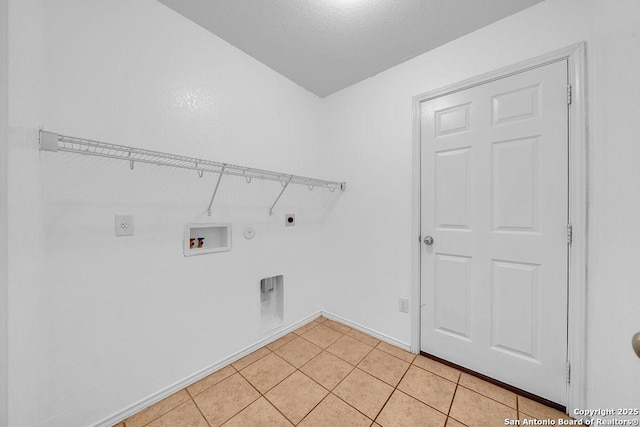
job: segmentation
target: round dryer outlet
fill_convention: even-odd
[[[285,217],[285,225],[288,226],[294,226],[295,224],[295,214],[286,214]]]

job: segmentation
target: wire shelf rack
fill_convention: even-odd
[[[277,172],[202,159],[114,144],[88,139],[69,136],[40,130],[40,150],[58,152],[59,151],[124,160],[129,162],[131,170],[136,162],[194,170],[202,177],[205,172],[219,174],[218,180],[208,210],[209,215],[211,215],[211,206],[220,185],[220,181],[223,175],[230,175],[244,177],[249,184],[253,179],[275,181],[280,182],[283,188],[270,210],[270,214],[286,188],[291,184],[305,185],[312,189],[317,187],[326,188],[333,192],[337,189],[342,191],[346,190],[346,182],[339,182]]]

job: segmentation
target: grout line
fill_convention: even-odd
[[[224,424],[244,410],[260,398],[261,394],[253,385],[250,381],[245,378],[240,372],[236,370],[238,375],[248,383],[252,387],[257,391],[260,396],[249,403],[237,412],[235,413],[229,418],[223,421],[220,425]],[[232,377],[235,373],[228,377],[216,384],[216,385]],[[200,409],[199,407],[193,398],[192,399],[196,405]],[[208,422],[205,416],[205,420],[208,424]],[[207,389],[207,390],[213,387],[213,386]]]
[[[353,406],[353,405],[346,401],[338,395],[334,393],[331,393],[333,396],[340,400],[347,405],[364,416],[368,419],[372,421],[372,423],[376,421],[374,420],[372,420],[369,416],[365,414],[357,408]]]
[[[175,406],[165,412],[164,412],[155,418],[154,418],[142,426],[142,427],[146,426],[172,411],[186,402],[186,400],[183,402],[181,402]],[[159,403],[179,393],[180,391],[185,390],[186,394],[189,398],[188,400],[192,398],[191,397],[190,395],[185,389],[181,389],[161,400]],[[154,404],[142,410],[135,414],[134,414],[127,418],[127,419],[132,417],[156,405],[157,404]],[[125,423],[125,427],[126,427],[126,419],[121,422]]]
[[[348,333],[353,329],[345,325],[342,326],[344,326],[349,329],[345,332],[343,332],[329,325],[331,325],[332,324],[326,325],[326,322],[325,322],[321,324],[321,325],[325,326],[331,329],[344,335],[348,334]],[[341,325],[339,322],[331,321]]]
[[[410,367],[413,365],[409,364],[409,366],[405,371],[400,379],[396,385],[397,386],[393,386],[393,390],[389,396],[376,415],[375,419],[374,417],[374,423],[377,418],[378,418],[380,414],[386,406],[391,397],[396,391],[403,392],[397,388],[400,384],[408,372]],[[420,400],[413,397],[414,396],[409,396],[411,397],[421,402]]]
[[[242,377],[260,394],[263,395],[267,393],[292,375],[298,370],[297,368],[282,358],[278,355],[274,353],[273,353],[275,356],[279,358],[286,363],[294,368],[294,370],[291,374],[287,375],[263,393],[258,390],[248,378],[244,377],[241,372],[239,372]]]
[[[442,410],[438,409],[416,397],[396,387],[397,391],[398,391],[416,400],[434,410],[448,417],[448,413],[444,413]],[[454,396],[455,398],[455,390],[456,392],[458,383],[454,383],[456,386],[449,409],[450,411],[453,401]],[[404,376],[408,373],[409,369],[407,369],[407,370],[398,384],[398,387],[402,381],[403,378],[404,380]],[[417,368],[422,369],[417,366],[413,365],[410,366],[414,366]],[[430,371],[427,371],[423,369],[421,370],[431,373]],[[446,381],[448,381],[453,383],[452,381],[448,380]]]
[[[268,349],[273,352],[275,352],[275,350],[279,349],[295,340],[296,339],[300,337],[300,335],[296,334],[293,331],[281,337],[277,340],[270,343],[265,346]],[[272,349],[268,347],[290,335],[294,335],[294,337],[285,343],[280,345],[279,346]]]
[[[417,356],[418,355],[416,355],[398,347],[380,340],[380,342],[374,347],[379,349],[378,350],[382,351],[403,361],[412,365],[415,360]],[[379,348],[382,343],[384,343],[390,346],[397,348],[402,351],[406,352],[412,355],[413,355],[413,359],[409,362],[395,355],[390,352],[383,349],[384,348]]]
[[[330,390],[329,390],[321,384],[316,381],[312,378],[307,375],[303,372],[299,370],[298,371],[303,375],[304,375],[313,382],[318,385],[322,388],[327,391],[327,394],[310,410],[305,415],[298,423],[299,425],[318,405],[319,407],[320,403],[324,401],[327,397],[328,396],[332,394]],[[292,423],[296,426],[298,424]]]
[[[338,356],[330,352],[326,352],[329,354],[343,361],[353,368],[328,392],[332,395],[355,410],[360,413],[368,419],[371,419],[371,418],[347,402],[338,395],[333,392],[356,368],[357,370],[357,365],[354,365]],[[364,359],[375,347],[372,347],[367,354],[362,358]],[[327,351],[324,348],[323,351]],[[372,419],[372,423],[375,421]]]
[[[268,354],[264,354],[266,355],[260,357],[254,361],[245,366],[240,369],[237,369],[233,364],[229,364],[238,372],[239,372],[252,365],[263,358],[267,356],[268,356]],[[270,353],[274,353],[273,352],[265,346],[263,346],[250,353],[241,359],[233,363],[236,363],[255,353],[260,350],[265,349]]]
[[[450,415],[453,404],[458,388],[461,385],[457,384],[454,390],[454,392],[452,396],[451,403],[450,403],[448,411],[446,415],[447,415],[448,418]]]
[[[455,384],[458,384],[460,380],[461,375],[459,373],[458,378],[455,382],[450,379],[437,374],[437,373],[431,371],[427,369],[421,367],[412,363],[413,364],[409,364],[414,367],[429,373],[438,377],[439,378],[443,379]]]
[[[394,387],[392,391],[387,398],[384,403],[376,414],[377,415],[373,418],[374,422],[378,418],[380,414],[386,406],[386,405],[397,389]]]
[[[311,410],[302,418],[298,424],[302,423],[320,404],[328,398],[332,393],[329,391]]]
[[[238,415],[254,403],[262,397],[263,396],[259,396],[259,397],[255,399],[249,403],[237,412],[227,419],[223,421],[220,425],[221,426],[232,419],[236,416]]]
[[[370,336],[370,335],[364,333],[359,331],[352,328],[351,331],[350,331],[347,333],[345,335],[367,345],[371,346],[375,348],[381,341],[372,336],[372,338],[377,340],[378,342],[374,345],[373,346],[370,344],[362,340],[348,334],[352,331],[355,331],[365,335]]]
[[[314,320],[300,327],[293,331],[290,332],[293,333],[300,337],[304,334],[312,330],[321,325],[323,324],[321,323],[317,323],[315,319]],[[312,323],[316,322],[317,324],[301,333],[299,332],[295,332],[298,331],[300,329],[312,324]]]
[[[495,402],[510,409],[518,411],[517,410],[517,396],[516,399],[516,408],[514,408],[504,403],[493,398],[478,391],[469,388],[461,384],[460,383],[460,387],[470,391],[479,395]]]
[[[187,392],[192,399],[196,396],[202,393],[219,384],[223,381],[234,375],[235,373],[239,373],[240,372],[231,365],[227,365],[198,381],[182,389],[183,390],[187,391]],[[192,395],[188,388],[196,384],[212,375],[221,371],[227,367],[231,367],[232,368],[234,372],[217,382],[204,389],[198,393]]]
[[[211,425],[208,420],[207,418],[202,411],[198,405],[192,397],[191,399],[197,409],[202,416],[205,421],[205,422],[207,425],[207,426],[211,427]]]
[[[283,413],[274,403],[270,401],[266,395],[261,395],[266,401],[288,421],[295,426],[296,424]]]
[[[223,421],[220,425],[222,425],[230,420],[242,412],[252,404],[256,402],[262,395],[249,380],[247,380],[238,370],[237,374],[239,374],[241,378],[245,380],[250,386],[254,388],[259,395],[256,399],[253,400],[237,412],[227,419]],[[231,376],[226,378],[225,380],[228,378],[236,374],[232,374]],[[198,406],[197,404],[196,402],[196,406]],[[205,419],[206,421],[206,416]]]

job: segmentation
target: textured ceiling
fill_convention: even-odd
[[[158,0],[169,7],[302,86],[322,97],[337,91],[418,55],[538,3],[543,0]]]

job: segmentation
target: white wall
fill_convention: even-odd
[[[0,0],[0,426],[6,426],[8,422],[7,406],[8,402],[7,361],[8,352],[7,348],[8,340],[8,319],[7,312],[8,304],[7,245],[7,207],[8,197],[7,192],[8,188],[7,183],[7,121],[8,107],[7,98],[8,48],[8,12],[6,0]]]
[[[631,350],[631,336],[640,330],[640,321],[637,304],[640,299],[640,253],[638,219],[640,215],[640,177],[638,136],[640,132],[640,80],[640,3],[636,0],[618,0],[613,2],[595,1],[593,11],[595,26],[591,45],[589,62],[591,135],[590,140],[591,184],[589,283],[588,336],[588,403],[593,407],[614,408],[637,404],[640,393],[640,361]]]
[[[640,150],[636,140],[640,131],[638,94],[640,3],[634,0],[605,1],[601,0],[549,0],[409,61],[326,98],[325,136],[328,162],[333,168],[332,173],[348,181],[350,186],[328,222],[325,237],[325,269],[325,310],[372,328],[406,343],[410,343],[410,315],[398,312],[398,297],[411,295],[411,247],[418,237],[411,234],[412,206],[412,97],[438,88],[582,41],[587,41],[590,102],[590,189],[588,347],[588,385],[587,404],[593,408],[617,407],[635,404],[640,391],[640,365],[630,349],[630,337],[640,326],[634,305],[640,298],[639,276],[640,233],[635,221],[640,215],[637,186],[640,176],[637,160]]]
[[[47,288],[42,275],[44,241],[43,236],[42,199],[38,146],[38,128],[43,122],[42,95],[44,91],[43,66],[44,61],[43,30],[44,13],[41,0],[8,0],[9,15],[8,130],[8,234],[7,241],[9,249],[8,258],[8,357],[9,371],[8,386],[9,426],[43,426],[47,416],[48,396],[47,349],[46,344],[48,329],[48,303]]]
[[[320,162],[320,99],[155,1],[64,0],[58,1],[16,0],[11,2],[11,77],[12,146],[10,192],[10,268],[13,363],[12,412],[16,414],[11,426],[87,426],[116,413],[260,340],[259,279],[270,275],[285,274],[285,327],[321,310],[320,272],[322,225],[338,193],[291,186],[271,217],[267,211],[282,187],[277,183],[259,181],[249,185],[241,178],[225,177],[210,218],[204,213],[217,177],[139,164],[131,172],[128,163],[61,153],[38,153],[37,127],[71,135],[298,174],[330,178]],[[232,252],[185,258],[182,253],[183,225],[202,221],[233,222],[233,248]],[[115,239],[113,214],[135,214],[136,236]],[[297,213],[297,227],[284,228],[284,212]],[[250,224],[256,228],[257,235],[251,242],[242,238],[242,229]],[[33,364],[33,375],[20,371]]]

